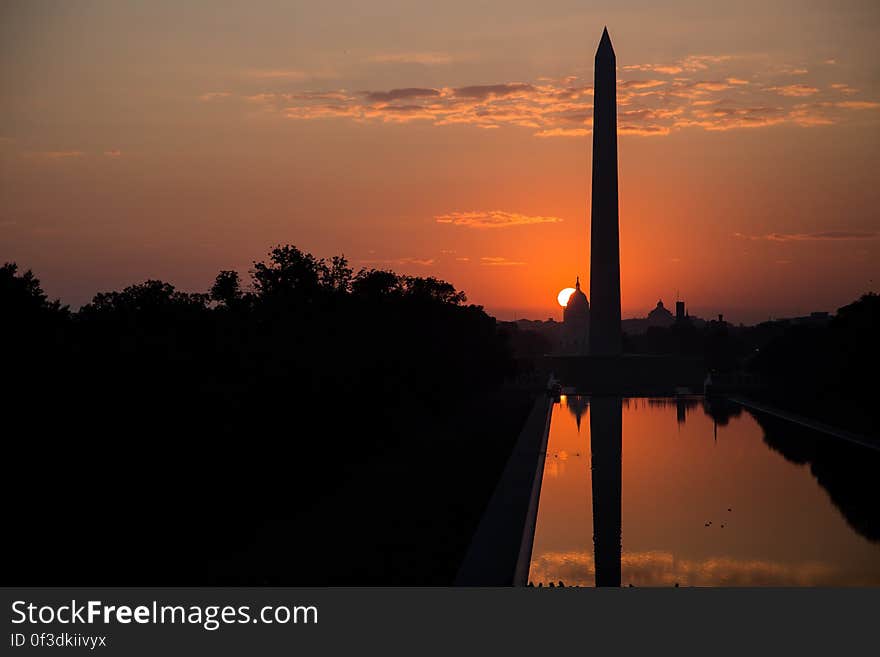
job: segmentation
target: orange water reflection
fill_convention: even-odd
[[[880,543],[873,494],[875,477],[864,466],[877,464],[877,454],[732,406],[713,407],[700,398],[669,399],[568,397],[554,406],[530,572],[530,582],[588,586],[598,584],[647,586],[880,585]]]

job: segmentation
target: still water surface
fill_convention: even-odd
[[[563,396],[553,409],[529,578],[533,584],[669,586],[743,586],[880,585],[880,487],[880,454],[728,402],[710,402],[701,398],[630,398]]]

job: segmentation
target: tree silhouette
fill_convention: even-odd
[[[20,438],[11,445],[13,463],[41,463],[39,471],[23,469],[12,474],[8,485],[53,495],[75,488],[84,499],[101,501],[57,514],[50,526],[36,527],[13,548],[27,581],[92,583],[326,583],[450,581],[491,491],[493,469],[501,467],[528,409],[528,397],[513,397],[499,386],[515,369],[506,335],[486,313],[448,282],[375,270],[354,272],[343,255],[324,260],[290,245],[278,245],[252,267],[247,293],[237,272],[221,270],[208,293],[183,292],[165,281],[151,280],[98,294],[75,314],[48,300],[30,271],[19,277],[14,263],[0,270],[0,299],[6,335],[14,329],[18,338],[4,341],[8,378],[4,397]],[[334,554],[352,541],[347,528],[361,521],[384,527],[377,535],[399,542],[413,541],[448,552],[427,571],[398,562],[367,572],[363,565],[386,563],[382,546],[369,543],[376,527],[363,526],[359,560]],[[359,476],[364,478],[354,500],[349,492],[327,521],[315,510]],[[40,514],[40,498],[34,494],[15,509],[12,521],[24,523]],[[325,563],[324,577],[314,580],[288,556],[297,549],[309,563]],[[284,558],[270,559],[265,527],[289,545]],[[446,519],[443,531],[396,519],[420,514]],[[64,556],[49,558],[59,532],[69,540]],[[375,479],[369,473],[379,464],[400,460],[399,466]],[[433,464],[410,480],[414,459]],[[300,531],[321,537],[310,543],[297,540]],[[112,539],[118,558],[100,548]],[[462,451],[471,453],[466,465],[459,462]],[[457,471],[454,490],[447,473]]]
[[[228,308],[233,307],[242,297],[242,293],[239,273],[232,270],[222,270],[216,277],[209,294],[211,299],[216,302],[222,304]]]

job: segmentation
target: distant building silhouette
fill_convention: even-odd
[[[676,314],[675,312],[676,321],[684,321],[687,317],[685,309],[685,305],[684,301],[678,300],[676,302]]]
[[[676,302],[676,310],[674,326],[680,329],[688,328],[692,328],[696,326],[685,309],[685,302],[680,300]],[[705,324],[705,322],[701,322],[701,326]]]
[[[671,328],[675,326],[691,326],[700,329],[707,325],[706,320],[687,314],[685,301],[677,301],[675,315],[659,299],[657,305],[644,317],[638,317],[622,320],[622,326],[623,332],[629,335],[638,335],[643,334],[650,328]]]
[[[589,399],[587,396],[575,395],[565,395],[565,404],[568,409],[575,418],[578,432],[580,432],[581,426],[581,420],[586,413],[589,407]]]
[[[647,314],[647,326],[668,327],[672,325],[674,321],[674,318],[671,312],[667,309],[665,307],[662,300],[658,300],[656,307]]]
[[[571,295],[563,311],[563,329],[561,349],[564,354],[584,355],[588,353],[589,345],[590,319],[590,305],[586,296],[581,290],[578,277],[576,281],[575,291]]]
[[[617,356],[622,352],[619,239],[617,137],[616,58],[607,29],[603,33],[595,56],[592,161],[591,258],[590,293],[592,302],[589,343],[591,356]]]

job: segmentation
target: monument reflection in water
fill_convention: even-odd
[[[699,397],[675,398],[564,397],[553,409],[529,578],[532,584],[670,586],[841,586],[880,585],[880,512],[877,508],[880,454],[771,417],[755,415],[729,403],[711,403]]]

